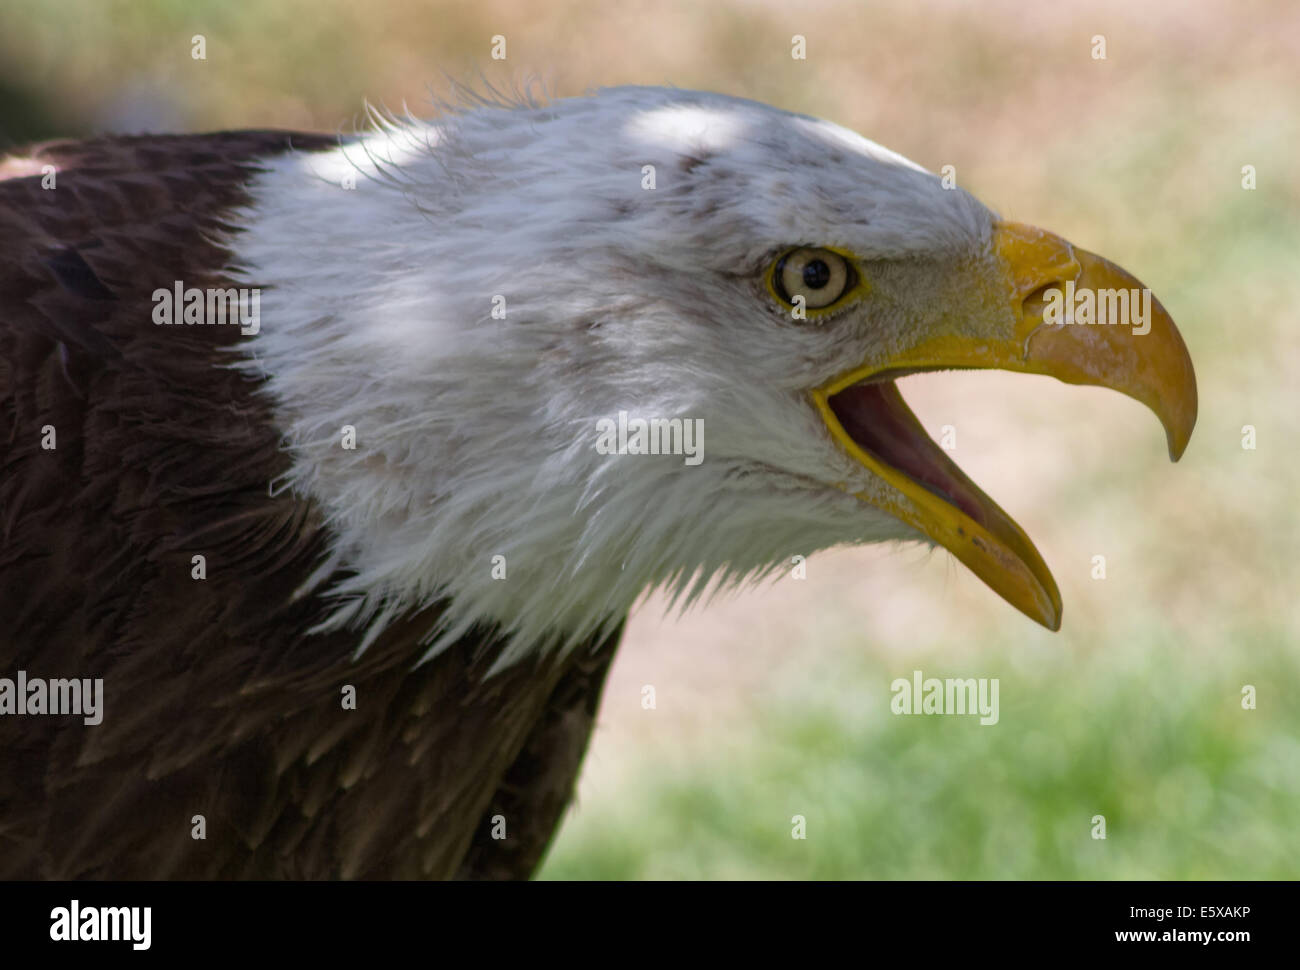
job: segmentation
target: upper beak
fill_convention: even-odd
[[[1105,386],[1135,398],[1153,410],[1164,425],[1171,459],[1177,461],[1187,446],[1196,419],[1197,395],[1193,366],[1181,336],[1165,309],[1136,278],[1103,258],[1077,248],[1054,234],[1019,223],[998,223],[993,234],[994,274],[979,302],[994,309],[958,332],[922,334],[914,345],[886,359],[850,371],[813,393],[813,398],[834,437],[852,455],[892,487],[886,495],[859,496],[908,523],[950,551],[1010,603],[1052,630],[1060,628],[1061,599],[1053,578],[1025,532],[983,492],[928,437],[889,379],[904,373],[931,369],[990,368],[1049,375],[1069,383]]]
[[[1078,249],[1054,234],[1020,223],[1002,223],[995,229],[994,244],[1006,274],[1011,306],[1017,313],[1016,348],[1000,347],[1003,354],[1009,351],[1020,360],[1006,359],[990,366],[1049,375],[1067,383],[1100,385],[1122,392],[1146,404],[1164,424],[1171,461],[1178,461],[1188,444],[1197,416],[1197,392],[1193,366],[1187,348],[1171,317],[1143,284],[1129,273],[1100,256]],[[1043,319],[1047,304],[1039,292],[1047,288],[1060,288],[1064,303],[1066,284],[1073,281],[1075,294],[1127,294],[1129,307],[1128,320],[1092,316],[1094,321],[1053,324]],[[1134,298],[1149,300],[1149,318],[1140,324],[1134,321],[1146,309],[1133,306]],[[1092,306],[1119,312],[1118,301],[1092,299]]]

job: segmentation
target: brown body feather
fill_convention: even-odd
[[[151,322],[153,288],[175,279],[199,287],[231,285],[221,275],[231,256],[218,242],[260,159],[288,150],[315,151],[336,143],[326,136],[256,131],[200,136],[117,138],[42,146],[0,169],[0,676],[104,678],[104,723],[87,727],[78,716],[0,716],[0,878],[505,878],[526,876],[535,869],[570,797],[618,635],[583,645],[564,659],[531,660],[488,678],[500,642],[485,629],[414,669],[438,610],[401,617],[355,662],[358,633],[306,634],[328,608],[320,597],[291,598],[324,557],[329,537],[312,502],[269,488],[290,462],[257,384],[227,365],[237,326],[157,327]],[[41,188],[40,164],[56,166],[56,188]],[[191,578],[191,556],[206,556],[207,579]],[[342,709],[342,687],[356,687],[357,709]],[[506,840],[492,838],[492,815],[505,818]],[[191,838],[195,815],[206,818],[206,840]],[[56,448],[41,447],[44,427],[55,429]]]

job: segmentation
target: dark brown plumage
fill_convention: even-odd
[[[329,539],[313,504],[268,488],[289,463],[258,385],[226,365],[235,327],[155,327],[150,294],[160,279],[220,287],[229,253],[217,242],[260,159],[286,150],[313,151],[336,143],[328,136],[251,131],[210,136],[106,138],[15,153],[37,164],[0,173],[0,676],[103,677],[106,712],[101,726],[85,726],[79,717],[0,716],[0,878],[512,878],[534,871],[571,794],[618,635],[583,645],[563,660],[530,660],[488,678],[499,643],[484,629],[414,670],[437,610],[402,617],[354,663],[357,634],[305,635],[324,614],[323,600],[291,596],[321,562]],[[38,165],[57,166],[57,189],[42,189]],[[507,839],[491,838],[491,816],[505,815]],[[194,554],[206,556],[207,579],[190,578]],[[207,817],[207,840],[190,837],[195,814]],[[341,688],[356,686],[357,710],[342,709]],[[40,447],[46,425],[58,435],[54,451]]]

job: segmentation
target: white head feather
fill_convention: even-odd
[[[248,285],[262,286],[261,330],[246,343],[249,371],[264,376],[294,460],[288,485],[319,500],[335,536],[334,556],[318,575],[342,566],[351,576],[326,592],[341,598],[329,627],[368,624],[371,637],[399,612],[445,598],[450,604],[443,627],[430,633],[433,650],[477,624],[497,624],[514,638],[502,665],[539,648],[570,644],[619,621],[646,588],[661,584],[688,595],[755,577],[828,545],[920,536],[834,486],[869,492],[880,484],[832,442],[807,393],[899,340],[906,315],[857,316],[820,325],[795,323],[765,292],[764,271],[781,252],[798,245],[843,247],[863,258],[901,263],[952,260],[987,249],[993,216],[977,200],[870,141],[827,122],[726,96],[659,88],[618,88],[546,105],[480,105],[431,122],[388,124],[330,153],[284,156],[258,178],[231,244]],[[688,466],[680,455],[608,455],[597,452],[598,422],[624,411],[643,418],[703,418],[704,461]],[[356,427],[356,450],[340,447],[343,425]],[[493,579],[493,556],[504,556],[506,579]],[[505,297],[506,319],[492,317],[495,296]],[[655,188],[642,188],[646,165],[654,166]]]

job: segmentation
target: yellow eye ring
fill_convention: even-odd
[[[839,308],[851,297],[859,295],[867,289],[850,254],[826,247],[799,247],[788,251],[774,262],[767,276],[768,289],[778,301],[795,311],[802,310],[804,317],[822,316]]]

